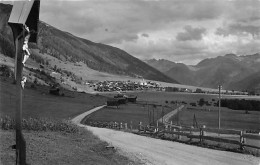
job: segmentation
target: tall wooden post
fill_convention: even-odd
[[[163,109],[163,105],[162,108],[162,124],[164,124],[163,119],[164,114]]]
[[[15,73],[16,91],[15,96],[16,94],[16,111],[15,115],[16,123],[16,164],[21,165],[26,165],[26,144],[24,138],[22,134],[22,128],[21,124],[22,118],[22,100],[23,90],[21,85],[23,66],[22,62],[23,60],[23,53],[22,48],[24,40],[24,25],[28,26],[31,32],[32,30],[36,33],[32,33],[28,42],[37,43],[38,29],[38,25],[40,5],[40,0],[24,0],[22,1],[15,1],[13,5],[12,11],[9,18],[8,23],[12,30],[15,47]]]
[[[153,114],[153,124],[154,126],[155,122],[154,118],[155,120],[154,115],[154,106],[153,108],[153,112],[152,110]]]
[[[17,27],[12,27],[12,30],[14,34],[15,38],[14,37],[15,43],[15,72],[16,92],[16,111],[15,115],[16,123],[16,164],[19,165],[17,164],[25,165],[26,163],[26,143],[22,134],[22,128],[21,124],[22,116],[22,97],[23,93],[21,85],[22,75],[23,66],[22,64],[23,56],[22,47],[24,39],[23,35],[23,27],[21,26],[15,26]]]

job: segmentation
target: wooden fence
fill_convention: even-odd
[[[206,128],[206,126],[202,126],[201,128],[185,127],[171,124],[160,125],[157,121],[157,125],[153,126],[148,126],[150,125],[144,126],[141,121],[140,123],[139,121],[138,128],[133,128],[133,123],[106,122],[93,122],[89,124],[91,125],[91,126],[108,128],[120,130],[126,130],[134,132],[137,131],[139,135],[140,134],[145,134],[156,137],[163,138],[161,137],[166,137],[166,135],[170,135],[180,140],[184,137],[186,137],[191,141],[194,139],[198,139],[200,143],[203,143],[205,140],[218,142],[221,143],[227,143],[232,144],[239,145],[240,149],[244,149],[244,147],[249,147],[253,148],[260,149],[260,145],[256,146],[257,145],[247,144],[245,139],[259,140],[259,145],[260,143],[260,134],[258,134],[246,133],[245,131],[230,129],[229,129]],[[223,135],[228,135],[224,138]]]
[[[254,145],[246,144],[246,139],[248,139],[259,140],[259,144],[260,144],[260,134],[256,134],[246,133],[245,131],[229,129],[225,129],[207,128],[204,126],[200,128],[187,127],[183,127],[174,125],[166,125],[164,129],[155,127],[151,129],[146,129],[148,128],[141,125],[139,125],[139,132],[142,133],[158,135],[163,136],[169,134],[176,137],[177,139],[181,140],[182,136],[186,137],[192,141],[192,139],[198,139],[201,143],[205,141],[206,140],[218,142],[223,143],[227,143],[232,144],[239,145],[242,150],[245,147],[249,147],[253,148],[260,149],[260,145],[258,146]],[[221,137],[221,135],[229,135],[229,138]],[[237,139],[239,140],[233,140],[235,139],[233,138]]]

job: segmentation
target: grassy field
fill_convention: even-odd
[[[215,103],[218,99],[218,95],[216,94],[210,94],[194,93],[174,92],[151,91],[150,91],[132,91],[124,93],[131,95],[136,95],[138,100],[138,101],[151,102],[159,104],[165,104],[165,101],[171,102],[172,101],[177,101],[181,102],[184,101],[188,103],[195,102],[197,102],[200,98],[204,98],[204,100],[208,101],[212,101],[212,99],[215,99]],[[260,96],[245,96],[247,95],[242,96],[222,95],[221,98],[233,99],[237,98],[238,99],[249,99],[260,100]],[[100,93],[100,95],[111,97],[115,95],[115,93]]]
[[[260,131],[260,112],[254,111],[250,111],[250,113],[245,115],[245,111],[235,110],[231,110],[227,108],[221,108],[221,128],[229,129],[248,130],[253,130]],[[193,124],[193,120],[195,114],[196,118],[196,119],[199,125],[206,125],[206,127],[214,128],[218,128],[218,109],[217,107],[207,106],[203,106],[205,107],[197,108],[185,108],[183,111],[179,112],[179,123],[182,125],[192,126]],[[178,117],[178,115],[177,115],[170,119],[174,122],[172,123],[177,123]]]
[[[61,164],[63,165],[74,164],[107,165],[118,165],[141,164],[138,159],[133,161],[122,155],[115,149],[106,149],[107,143],[101,141],[95,136],[91,133],[84,130],[82,130],[77,133],[54,132],[46,131],[48,132],[29,131],[24,131],[24,136],[26,140],[27,148],[27,163],[32,164],[42,165]],[[15,142],[15,133],[12,131],[6,131],[0,130],[0,164],[9,165],[15,164],[15,150],[11,149],[11,147]]]
[[[211,103],[216,103],[218,99],[218,95],[196,94],[183,93],[169,92],[157,92],[147,91],[149,92],[143,91],[145,92],[127,92],[126,94],[136,95],[138,101],[148,102],[167,105],[170,106],[177,106],[171,103],[176,101],[180,102],[185,101],[188,105],[191,103],[197,103],[201,97],[202,99]],[[260,124],[260,112],[250,111],[250,114],[245,114],[245,111],[239,111],[231,110],[226,108],[222,108],[221,115],[221,127],[224,128],[241,129],[256,130],[260,130],[259,126]],[[192,126],[193,124],[193,118],[195,113],[198,124],[202,125],[206,125],[208,127],[213,127],[218,128],[218,107],[209,106],[207,107],[196,107],[196,109],[186,109],[179,114],[179,120],[180,124]],[[260,96],[254,98],[246,96],[239,96],[223,95],[222,98],[230,98],[235,99],[233,98],[246,99],[260,99]],[[115,94],[107,93],[102,95],[111,97]],[[172,118],[173,123],[177,123],[177,116]],[[168,104],[164,103],[168,100]],[[211,112],[206,110],[211,109]],[[187,106],[190,107],[192,106]]]
[[[23,117],[43,117],[65,119],[71,118],[88,110],[94,107],[105,104],[107,99],[102,96],[91,94],[80,93],[63,90],[60,92],[65,94],[65,96],[58,96],[50,95],[49,92],[50,87],[37,85],[36,89],[30,88],[30,83],[27,83],[24,91],[23,92]],[[13,85],[11,79],[7,79],[3,81],[4,78],[0,77],[1,78],[0,89],[0,117],[7,115],[14,117],[15,113],[15,85]]]
[[[133,128],[137,128],[140,121],[144,124],[142,125],[146,125],[149,123],[149,119],[148,114],[150,110],[150,122],[152,122],[158,120],[162,115],[167,113],[171,111],[172,109],[173,108],[165,107],[164,106],[163,111],[162,113],[162,108],[163,107],[159,106],[154,107],[153,105],[146,105],[127,103],[129,104],[124,105],[120,105],[119,108],[113,107],[106,107],[101,110],[95,112],[85,119],[85,123],[94,122],[94,121],[105,122],[111,122],[128,123],[128,127],[131,122],[132,122],[132,124]],[[153,112],[154,114],[154,119],[153,116]]]

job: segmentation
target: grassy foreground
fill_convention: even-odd
[[[95,136],[90,132],[79,127],[78,130],[70,133],[60,130],[53,131],[49,130],[45,131],[31,131],[25,130],[23,134],[26,141],[26,147],[27,163],[31,164],[44,165],[60,164],[64,165],[69,164],[74,164],[81,165],[79,164],[102,165],[117,165],[140,164],[137,160],[130,160],[126,157],[121,154],[118,150],[114,149],[106,149],[107,143],[101,141]],[[9,165],[15,164],[15,151],[10,147],[15,144],[15,130],[4,130],[0,129],[0,164]]]
[[[140,164],[138,160],[131,160],[125,156],[116,149],[106,149],[107,143],[102,141],[87,130],[77,127],[68,122],[68,119],[78,115],[94,107],[104,104],[106,98],[101,96],[74,92],[65,90],[61,90],[66,96],[54,96],[49,94],[49,87],[38,85],[34,88],[30,88],[30,84],[28,82],[24,91],[23,100],[23,116],[22,125],[24,137],[26,141],[27,163],[40,165],[55,165],[59,164],[64,165],[68,164],[77,165],[83,164],[98,165],[112,165],[116,164],[121,165]],[[12,84],[12,79],[0,77],[0,165],[11,165],[15,164],[15,151],[10,147],[15,144],[15,122],[13,119],[15,115],[15,85]]]

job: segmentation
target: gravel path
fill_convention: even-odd
[[[164,121],[164,123],[169,123],[170,125],[169,119],[173,116],[177,114],[179,112],[184,108],[184,105],[182,105],[178,107],[172,111],[162,117],[163,118],[158,119],[158,122],[162,122],[163,119]]]
[[[80,124],[80,121],[87,115],[104,107],[105,106],[100,106],[78,116],[73,119],[72,118],[72,122],[93,132],[93,134],[98,136],[102,140],[106,141],[119,149],[125,154],[131,158],[134,159],[138,158],[140,160],[145,164],[160,165],[186,165],[190,164],[197,165],[209,165],[207,164],[216,165],[260,165],[260,158],[249,155],[223,151],[214,150],[200,147],[183,144],[176,142],[166,141],[137,135],[130,133],[108,129],[92,127]]]

